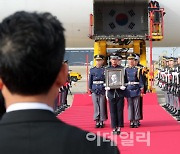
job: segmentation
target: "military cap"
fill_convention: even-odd
[[[170,57],[169,60],[170,61],[174,61],[174,57]]]
[[[136,55],[132,53],[130,53],[127,57],[127,59],[135,59]]]
[[[139,60],[140,58],[140,57],[137,53],[135,59],[135,60]]]
[[[162,59],[165,60],[168,58],[165,56],[163,56]]]
[[[112,54],[111,52],[110,59],[119,59],[119,57],[118,53],[114,52]]]
[[[169,58],[167,56],[165,60],[168,61],[171,59]]]
[[[94,59],[99,60],[103,60],[105,57],[102,55],[96,55],[95,54]]]
[[[118,57],[119,60],[122,60],[123,58],[120,54]]]

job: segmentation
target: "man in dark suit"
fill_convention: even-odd
[[[57,95],[59,86],[60,87],[66,82],[68,69],[66,64],[62,64],[65,50],[64,30],[57,18],[48,13],[30,13],[21,11],[23,12],[17,12],[3,20],[0,24],[0,88],[5,99],[7,109],[0,123],[0,153],[5,154],[68,154],[75,153],[86,154],[97,153],[110,154],[119,153],[116,146],[110,146],[110,143],[105,142],[97,137],[93,140],[89,141],[87,137],[87,132],[66,124],[58,120],[53,112],[54,101]]]

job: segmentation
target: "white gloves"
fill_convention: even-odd
[[[124,86],[120,86],[121,91],[122,90],[125,90],[127,88]],[[106,92],[108,90],[110,90],[110,87],[105,87]]]
[[[108,90],[110,90],[110,87],[105,87],[106,92]]]
[[[125,90],[127,88],[124,86],[120,86],[121,91],[122,90]]]

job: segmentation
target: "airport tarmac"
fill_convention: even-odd
[[[81,74],[82,75],[82,79],[76,82],[72,82],[72,88],[71,86],[70,91],[68,95],[68,104],[71,105],[72,105],[73,98],[74,94],[82,93],[86,93],[87,91],[87,67],[85,66],[69,66],[69,70],[72,70],[73,72],[77,72]],[[88,70],[92,67],[88,66]]]

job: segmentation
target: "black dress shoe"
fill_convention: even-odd
[[[67,104],[64,105],[65,108],[69,108],[71,106]]]
[[[100,128],[104,128],[104,123],[102,122],[100,122],[99,125]]]
[[[167,104],[166,104],[161,107],[167,108],[168,107]]]
[[[178,117],[180,116],[180,113],[177,113],[173,116]]]
[[[177,112],[178,111],[174,108],[171,112],[171,114],[173,114]]]
[[[165,108],[169,108],[170,105],[168,104],[166,104]]]
[[[100,128],[100,124],[101,123],[97,122],[96,121],[95,128]]]
[[[138,128],[139,127],[138,124],[135,124],[133,128]]]
[[[176,117],[177,119],[177,121],[180,121],[180,116]]]
[[[134,128],[138,128],[139,126],[139,120],[136,120],[134,123]]]
[[[134,128],[134,123],[132,121],[130,124],[130,128]]]
[[[65,111],[65,108],[63,107],[59,110],[61,111]]]
[[[120,126],[118,129],[117,127],[117,135],[120,135],[121,131],[121,130]]]
[[[170,113],[174,116],[175,116],[177,112],[177,110],[176,110],[172,113]]]
[[[173,108],[169,105],[166,109],[168,111],[172,109]]]
[[[117,133],[117,128],[113,129],[112,133],[114,134],[112,135],[116,135]]]
[[[137,124],[139,126],[141,126],[141,124],[139,120]]]

